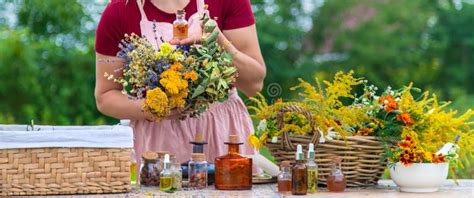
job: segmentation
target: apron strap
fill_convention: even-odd
[[[204,6],[205,8],[205,4],[204,0],[196,0],[197,2],[197,11],[199,16],[202,16],[203,15],[205,11]]]
[[[146,0],[137,0],[138,7],[140,11],[141,15],[141,19],[144,20],[142,19],[148,20],[146,15],[144,11],[144,5]]]

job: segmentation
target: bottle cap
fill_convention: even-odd
[[[156,152],[148,151],[146,153],[145,151],[142,155],[142,159],[146,161],[156,161],[158,158],[158,154]]]
[[[177,14],[185,14],[185,11],[183,10],[177,10]]]
[[[282,167],[290,167],[290,161],[282,161],[280,165]]]
[[[314,158],[315,151],[314,150],[314,144],[310,143],[308,147],[308,151],[307,156],[309,159]]]
[[[297,146],[296,159],[297,160],[303,160],[303,156],[302,147],[299,143]]]
[[[191,157],[193,161],[205,161],[205,155],[202,153],[192,153],[192,157]]]

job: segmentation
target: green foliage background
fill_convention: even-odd
[[[338,70],[355,70],[358,76],[364,76],[382,88],[388,85],[399,87],[413,81],[417,87],[433,91],[443,99],[453,101],[453,107],[461,111],[474,107],[474,24],[474,3],[460,0],[388,0],[384,1],[370,0],[300,0],[251,0],[256,18],[260,44],[267,68],[266,86],[262,92],[270,99],[282,98],[291,99],[297,97],[287,89],[296,84],[298,76],[310,81],[314,75],[328,79]],[[107,0],[0,0],[0,123],[26,123],[33,118],[36,123],[61,125],[112,124],[118,121],[104,116],[96,110],[93,93],[95,76],[94,43],[95,27]],[[465,178],[474,178],[474,167],[459,174]]]

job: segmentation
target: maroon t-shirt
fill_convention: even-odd
[[[107,6],[104,11],[99,22],[96,32],[96,37],[95,48],[98,53],[111,56],[115,56],[119,50],[118,43],[123,39],[125,34],[129,34],[133,33],[141,35],[140,26],[141,15],[136,0],[112,0]],[[220,29],[225,30],[235,29],[249,26],[255,23],[254,17],[249,0],[205,0],[210,14],[212,18],[217,17],[217,22]],[[175,14],[165,13],[152,4],[150,0],[146,0],[144,7],[145,12],[149,21],[155,20],[161,22],[167,22],[172,23],[175,19]],[[187,18],[197,12],[197,4],[196,0],[190,0],[189,4],[184,8]]]

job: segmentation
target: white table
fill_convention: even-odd
[[[455,185],[454,180],[448,180],[440,190],[440,191],[432,193],[403,193],[398,191],[392,180],[380,180],[377,186],[366,187],[362,188],[347,188],[345,192],[341,193],[330,193],[324,188],[319,189],[319,192],[313,194],[309,194],[305,197],[339,197],[348,198],[354,197],[375,198],[439,198],[443,197],[452,198],[474,198],[474,180],[458,180],[459,185]],[[211,185],[207,190],[199,191],[181,191],[174,193],[168,193],[160,192],[154,188],[150,188],[136,189],[129,193],[125,194],[114,194],[92,195],[57,196],[53,196],[56,198],[64,197],[79,198],[101,198],[130,197],[204,197],[208,198],[219,197],[236,197],[249,198],[254,197],[258,198],[269,197],[304,197],[304,196],[281,195],[276,192],[276,184],[263,184],[261,185],[254,185],[252,190],[242,191],[216,191]]]

